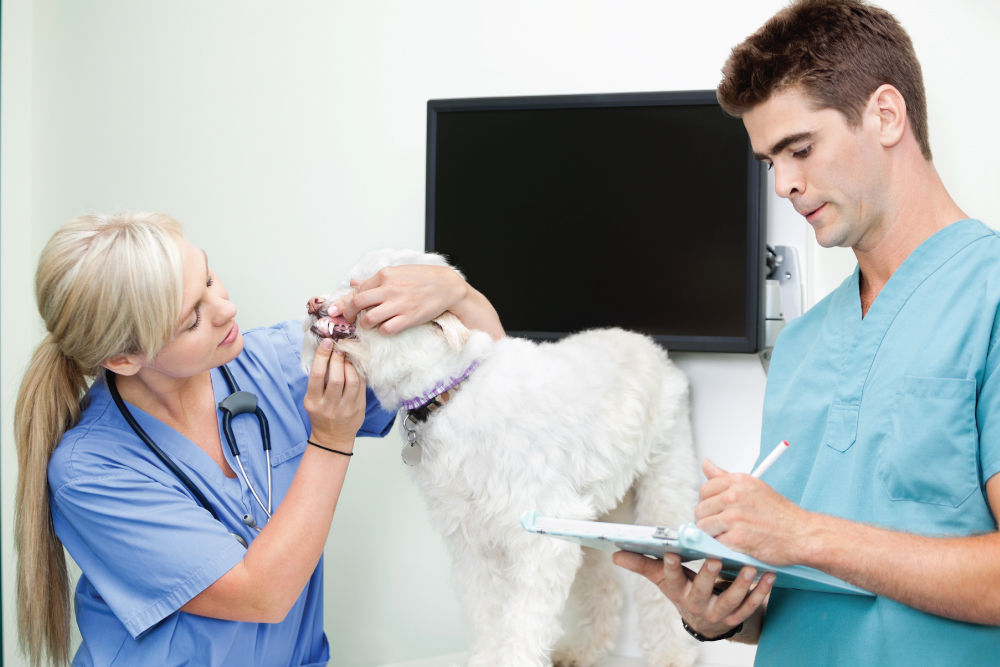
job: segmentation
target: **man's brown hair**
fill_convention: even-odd
[[[856,0],[799,0],[776,14],[755,33],[734,48],[723,68],[723,78],[717,89],[717,97],[724,110],[738,117],[776,92],[798,85],[822,108],[833,108],[843,113],[850,125],[855,127],[861,122],[861,114],[872,93],[882,84],[890,84],[902,93],[913,132],[925,158],[931,160],[927,126],[926,100],[921,71],[909,35],[889,12]]]

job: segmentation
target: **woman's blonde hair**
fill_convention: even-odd
[[[118,354],[138,354],[150,359],[169,341],[178,323],[182,294],[181,226],[172,217],[155,213],[128,213],[113,215],[85,215],[68,222],[53,235],[42,252],[35,275],[36,302],[48,332],[34,354],[23,378],[17,400],[14,425],[19,468],[15,523],[15,541],[18,554],[17,584],[20,644],[34,666],[46,659],[55,664],[68,663],[70,602],[67,570],[63,548],[53,529],[47,475],[48,461],[65,432],[80,420],[82,398],[102,364]]]

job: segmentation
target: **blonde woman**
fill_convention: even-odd
[[[185,239],[177,222],[163,214],[87,215],[65,224],[44,247],[36,275],[36,299],[49,333],[37,349],[18,395],[15,425],[19,465],[17,524],[19,621],[22,643],[32,662],[69,662],[69,594],[63,546],[83,570],[75,594],[76,617],[82,637],[73,665],[324,665],[330,656],[322,625],[322,550],[358,435],[385,435],[394,416],[380,411],[351,365],[327,345],[320,348],[308,376],[300,368],[301,327],[297,321],[242,333],[235,322],[236,309],[204,253]],[[453,272],[423,267],[403,267],[367,283],[345,310],[371,307],[361,325],[401,329],[451,309],[472,327],[503,334],[490,303]],[[237,389],[256,395],[256,403],[216,407]]]

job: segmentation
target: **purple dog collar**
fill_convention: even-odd
[[[467,379],[472,372],[479,366],[481,360],[475,360],[466,370],[457,377],[453,377],[446,381],[443,380],[439,382],[432,388],[418,396],[402,402],[402,408],[411,411],[416,410],[430,403],[440,396],[453,389],[462,382]]]

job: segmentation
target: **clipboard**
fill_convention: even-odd
[[[728,548],[690,523],[674,528],[555,518],[542,516],[536,509],[522,514],[521,523],[527,531],[574,541],[588,547],[611,551],[624,550],[660,558],[667,552],[679,555],[682,562],[712,558],[722,561],[722,575],[735,579],[742,567],[748,565],[755,567],[760,574],[771,572],[776,574],[774,586],[819,592],[873,596],[872,593],[819,570],[799,565],[776,567]]]

